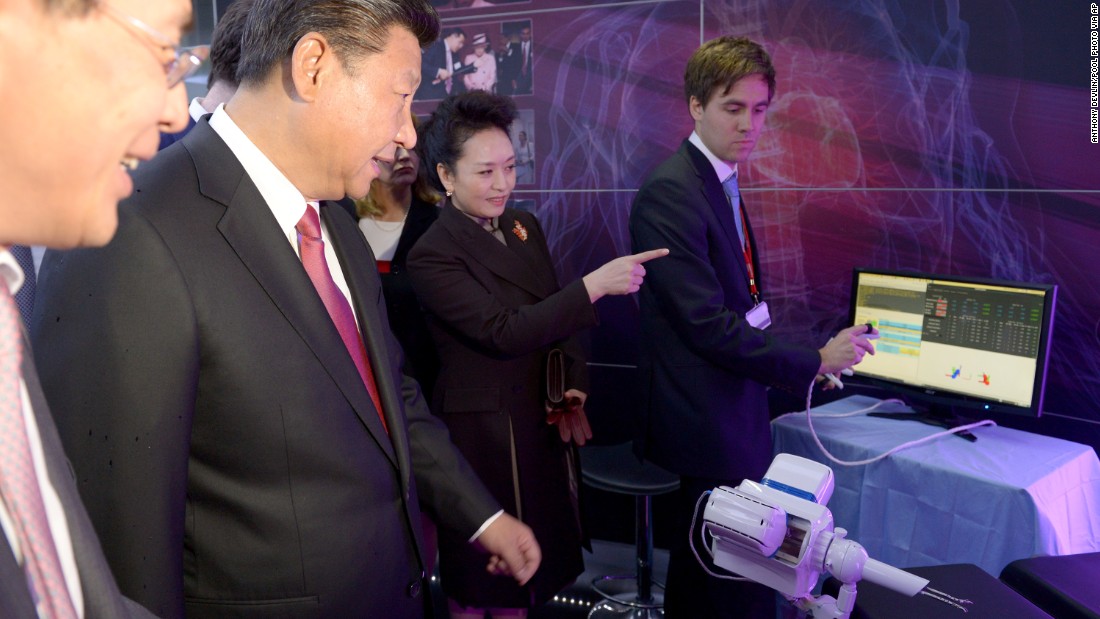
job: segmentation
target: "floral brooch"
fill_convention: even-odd
[[[526,228],[517,220],[514,224],[512,231],[522,242],[526,242],[528,238],[528,232]]]

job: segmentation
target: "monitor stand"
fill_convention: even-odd
[[[955,414],[952,406],[939,404],[930,404],[926,406],[908,404],[916,412],[870,412],[867,416],[896,420],[910,420],[948,429],[973,423],[973,420],[966,419]],[[955,435],[974,443],[978,438],[969,431],[955,432]]]

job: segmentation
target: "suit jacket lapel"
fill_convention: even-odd
[[[700,180],[700,189],[719,222],[729,246],[730,253],[735,256],[735,260],[744,279],[745,286],[749,286],[749,278],[743,256],[744,251],[739,238],[734,217],[734,211],[716,174],[710,162],[703,153],[686,139],[681,146],[681,154],[686,157]],[[743,200],[740,206],[744,209]],[[747,228],[745,233],[749,235]]]
[[[516,255],[466,216],[451,205],[446,205],[440,214],[439,221],[462,248],[477,262],[498,276],[542,298],[546,295],[537,277],[532,277],[532,271],[526,261],[518,260]],[[505,224],[512,225],[510,217],[506,223],[502,215],[501,224],[502,231]],[[512,234],[510,226],[505,234]]]
[[[542,245],[538,241],[538,230],[533,226],[527,226],[528,240],[521,239],[514,230],[518,220],[512,211],[506,209],[497,222],[504,234],[508,248],[523,259],[537,279],[537,285],[541,288],[537,295],[544,298],[554,293],[558,288],[556,276],[548,256],[542,252]]]
[[[752,251],[752,258],[755,281],[758,291],[763,291],[762,283],[761,270],[759,260],[759,254],[756,243],[749,216],[743,198],[740,201],[741,210],[744,216],[744,231],[748,243]],[[748,276],[747,269],[744,275]]]
[[[420,202],[414,199],[408,214],[393,257],[393,263],[404,266],[408,254],[415,242],[436,219],[436,206]]]
[[[365,239],[359,229],[349,221],[341,223],[335,220],[344,215],[332,210],[340,207],[323,202],[320,210],[336,252],[339,257],[354,305],[362,337],[376,381],[390,439],[402,477],[403,489],[407,491],[411,471],[405,420],[400,413],[402,409],[402,398],[393,381],[388,378],[394,375],[395,368],[390,367],[387,343],[388,324],[382,324],[380,312],[368,311],[369,307],[376,306],[381,296],[381,285],[370,257]]]
[[[6,618],[37,619],[37,614],[27,585],[26,574],[16,560],[5,535],[0,535],[0,615]]]
[[[218,225],[220,232],[275,305],[302,338],[342,392],[378,445],[396,467],[396,460],[392,445],[338,332],[307,274],[259,192],[234,155],[208,124],[203,121],[182,141],[194,158],[201,194],[226,205],[226,211]]]

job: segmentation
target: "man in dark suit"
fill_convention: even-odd
[[[760,585],[733,583],[706,576],[692,553],[686,537],[700,494],[720,485],[735,486],[744,479],[760,480],[772,458],[766,390],[770,385],[805,394],[818,374],[839,371],[858,362],[872,346],[862,337],[866,326],[847,328],[819,350],[777,340],[765,331],[770,321],[762,294],[756,245],[735,177],[758,140],[775,87],[775,72],[768,55],[759,45],[745,38],[720,37],[701,46],[689,61],[685,75],[686,97],[695,128],[689,139],[650,175],[635,198],[629,222],[634,252],[668,246],[669,257],[649,265],[647,286],[640,293],[641,328],[640,389],[642,403],[634,446],[639,455],[682,476],[666,592],[666,611],[670,617],[766,617],[774,613],[774,593]],[[704,546],[697,529],[693,534],[697,549]]]
[[[109,7],[92,1],[48,2],[41,0],[13,0],[0,6],[0,101],[7,113],[0,125],[0,186],[5,194],[0,202],[0,616],[5,619],[153,617],[148,611],[121,596],[84,507],[36,373],[31,350],[12,298],[34,271],[27,262],[18,262],[7,249],[14,244],[67,248],[79,245],[104,245],[115,232],[118,200],[131,190],[120,160],[131,166],[154,155],[159,129],[177,130],[185,124],[184,71],[176,68],[192,57],[175,47],[192,13],[189,0],[114,0]]]
[[[512,23],[505,23],[502,28],[502,34],[506,41],[502,50],[497,52],[498,74],[499,79],[497,90],[498,94],[507,95],[514,95],[515,85],[515,80],[520,68],[521,56],[521,47],[518,30]]]
[[[531,28],[529,24],[520,29],[519,38],[519,55],[516,63],[517,67],[514,82],[514,89],[513,94],[519,95],[532,94],[533,59]]]
[[[465,44],[465,34],[461,28],[451,27],[443,30],[441,37],[423,50],[421,61],[421,82],[416,94],[416,100],[444,99],[447,95],[464,91],[460,77],[455,75],[456,70],[462,68],[459,52]]]
[[[441,527],[449,527],[488,549],[490,567],[526,582],[541,559],[530,529],[501,511],[426,408],[415,382],[401,375],[401,351],[386,326],[385,307],[372,253],[349,214],[323,200],[365,195],[381,161],[416,143],[409,105],[419,80],[420,47],[436,38],[439,20],[427,0],[257,0],[246,24],[238,76],[242,84],[231,101],[135,175],[136,196],[122,205],[118,237],[104,249],[46,255],[34,328],[45,387],[55,405],[71,412],[58,420],[88,507],[123,591],[164,617],[424,617],[428,599],[417,498]]]

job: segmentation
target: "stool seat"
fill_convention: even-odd
[[[633,453],[630,442],[608,446],[590,445],[580,448],[582,479],[590,487],[603,491],[634,496],[636,507],[636,572],[632,575],[615,575],[598,577],[592,581],[593,589],[606,600],[593,607],[588,615],[589,619],[607,619],[621,617],[644,619],[663,617],[663,594],[652,590],[654,586],[663,590],[663,585],[652,578],[653,542],[650,522],[652,517],[651,500],[653,496],[676,491],[680,485],[678,476],[650,463],[641,461]]]
[[[1043,610],[1060,619],[1100,619],[1100,588],[1098,578],[1100,574],[1100,553],[1084,553],[1071,555],[1032,557],[1011,562],[1001,571],[1000,580]]]
[[[580,449],[582,477],[584,482],[594,488],[604,491],[635,496],[654,496],[674,491],[680,486],[678,476],[648,462],[640,461],[632,450],[632,446],[630,442],[612,446],[588,445]]]

